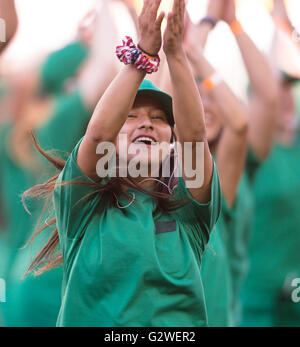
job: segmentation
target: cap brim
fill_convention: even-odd
[[[168,122],[172,128],[173,127],[174,127],[175,122],[174,121],[173,112],[172,99],[168,94],[150,89],[143,89],[138,91],[137,96],[143,96],[153,98],[159,102],[160,103],[168,118]]]

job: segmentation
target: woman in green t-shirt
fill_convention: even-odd
[[[206,140],[202,103],[182,47],[185,6],[184,0],[175,0],[173,10],[168,17],[168,22],[164,37],[164,51],[167,57],[173,89],[173,99],[158,89],[149,81],[143,81],[146,74],[143,68],[137,70],[133,64],[125,66],[106,91],[97,106],[84,137],[76,147],[65,165],[61,165],[62,173],[39,189],[39,194],[54,192],[55,221],[56,228],[46,247],[36,258],[29,270],[46,270],[62,262],[64,274],[62,303],[57,324],[61,326],[207,326],[206,308],[200,270],[202,255],[220,212],[220,191],[217,171],[214,166]],[[163,14],[156,16],[161,0],[145,1],[143,10],[139,19],[141,36],[139,45],[144,51],[123,47],[129,55],[134,54],[151,60],[156,59],[161,46],[161,25]],[[163,142],[169,148],[174,137],[174,122],[176,122],[176,134],[180,144],[185,143],[188,150],[183,152],[182,177],[175,178],[176,160],[171,159],[170,174],[164,177],[161,171],[163,162],[173,156],[159,151],[159,156],[149,156],[150,151]],[[107,161],[105,155],[99,155],[102,146],[107,143],[116,145],[116,156],[119,164],[117,177],[107,173],[101,163]],[[199,169],[188,176],[186,168],[191,160],[196,163],[203,158],[203,182],[195,182]],[[135,179],[130,171],[137,151],[141,154],[138,168],[151,169],[151,175],[144,175],[140,171]],[[202,143],[203,155],[199,155],[198,142]],[[129,143],[131,150],[124,149],[124,141]],[[62,250],[62,254],[56,252],[58,244]],[[120,174],[124,167],[125,162],[125,178]]]

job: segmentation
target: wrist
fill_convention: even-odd
[[[201,26],[206,26],[210,28],[210,29],[214,29],[217,24],[219,20],[219,19],[213,16],[209,16],[209,15],[201,19],[198,25]]]
[[[143,70],[147,73],[150,74],[157,71],[159,67],[160,63],[160,58],[158,55],[152,56],[147,55],[136,46],[133,42],[131,37],[127,36],[123,40],[121,45],[116,47],[116,53],[119,60],[126,65],[132,64],[137,70]]]
[[[237,36],[242,33],[244,32],[242,31],[244,31],[242,26],[240,22],[236,19],[234,19],[234,20],[229,23],[228,22],[230,29],[235,36]]]
[[[156,57],[158,54],[158,52],[153,50],[153,47],[149,47],[146,45],[141,41],[139,41],[137,45],[137,46],[142,52],[151,57]]]
[[[187,57],[186,56],[186,55],[183,47],[180,47],[180,48],[172,50],[164,50],[165,55],[168,60],[182,60]]]

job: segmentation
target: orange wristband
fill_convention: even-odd
[[[230,24],[230,28],[233,34],[236,35],[237,35],[243,32],[243,30],[242,26],[238,20],[236,20]]]
[[[202,81],[202,86],[208,91],[212,90],[215,86],[213,82],[210,78],[208,78]]]
[[[222,78],[215,72],[213,75],[203,80],[201,84],[207,91],[210,91],[216,87],[221,83],[222,83]]]

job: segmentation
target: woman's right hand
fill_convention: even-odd
[[[139,23],[139,31],[140,35],[139,44],[140,48],[147,53],[154,56],[157,55],[160,50],[162,44],[162,40],[161,25],[165,15],[163,11],[157,18],[157,14],[161,1],[162,0],[144,0],[144,5],[138,21]]]

